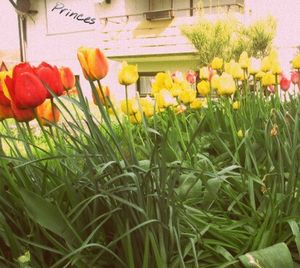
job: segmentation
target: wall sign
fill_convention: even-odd
[[[83,31],[89,31],[94,30],[97,22],[97,19],[95,15],[95,10],[92,1],[86,0],[45,0],[46,4],[47,32],[49,34],[54,34],[69,33]]]

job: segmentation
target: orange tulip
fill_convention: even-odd
[[[60,74],[61,80],[65,90],[67,91],[71,89],[75,86],[75,77],[73,73],[69,67],[61,67],[60,70]]]
[[[77,56],[83,71],[85,78],[93,81],[95,80],[99,80],[103,78],[107,75],[108,71],[108,62],[106,58],[102,52],[97,47],[96,49],[92,48],[81,47],[78,49]]]
[[[105,98],[109,98],[110,96],[110,91],[108,86],[102,86],[102,92],[101,91],[99,87],[96,88],[97,94],[101,103],[104,105],[106,105],[107,104]],[[93,101],[96,106],[97,104],[96,96],[93,93]],[[102,93],[103,92],[103,95]]]
[[[50,100],[46,100],[45,102],[36,108],[37,117],[38,117],[42,124],[43,125],[48,126],[52,124],[50,123],[57,123],[59,120],[60,114],[58,109],[56,105],[54,103],[53,107],[52,104]]]

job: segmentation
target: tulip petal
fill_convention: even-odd
[[[52,67],[52,66],[44,62],[38,66],[35,70],[36,75],[40,78],[40,80],[44,83],[58,96],[62,95],[63,91],[63,85],[60,76],[59,72],[56,66]],[[47,98],[52,98],[51,92],[47,91]]]
[[[47,91],[37,76],[31,73],[23,73],[14,78],[14,90],[9,92],[13,92],[12,97],[16,107],[20,109],[33,108],[43,103],[47,95]]]
[[[93,49],[89,51],[88,56],[88,64],[89,70],[91,77],[90,77],[92,80],[101,79],[105,77],[107,75],[108,71],[108,62],[106,58],[102,52],[98,49]]]

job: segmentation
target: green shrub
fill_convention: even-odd
[[[202,19],[197,23],[190,26],[183,26],[182,31],[190,40],[198,51],[200,58],[200,66],[209,65],[214,57],[220,57],[227,61],[233,58],[237,60],[240,55],[243,51],[247,52],[249,56],[259,57],[264,56],[270,51],[273,39],[274,39],[276,28],[276,21],[271,17],[265,18],[267,19],[257,21],[249,26],[244,25],[236,19],[223,19],[212,22]]]

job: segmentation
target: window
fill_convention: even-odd
[[[152,79],[153,81],[157,72],[142,72],[140,73],[139,74],[139,79],[137,85],[137,89],[141,97],[143,97],[147,95],[151,94],[151,87]]]

